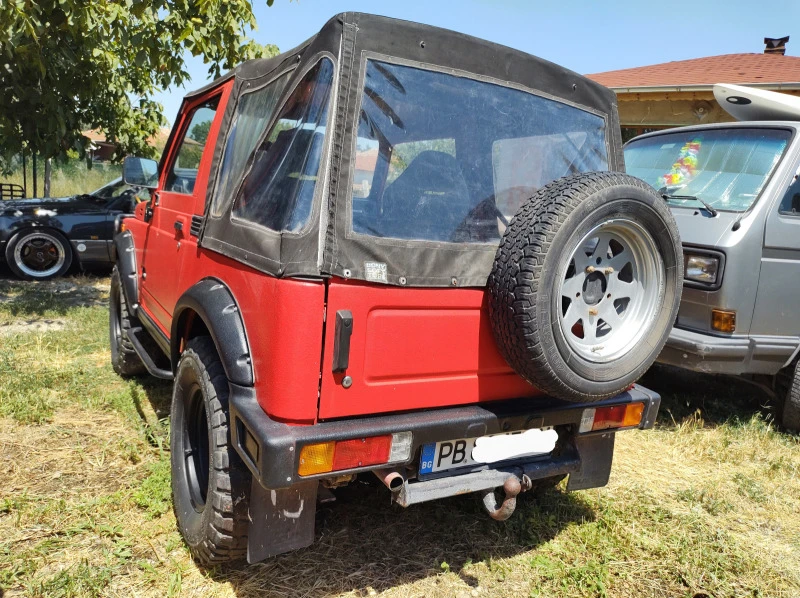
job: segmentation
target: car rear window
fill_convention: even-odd
[[[605,118],[587,110],[512,87],[418,67],[368,60],[359,121],[352,195],[352,231],[383,238],[462,243],[496,243],[522,201],[553,180],[575,172],[608,170]]]

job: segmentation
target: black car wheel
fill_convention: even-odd
[[[209,337],[198,337],[190,340],[181,356],[175,378],[170,420],[173,505],[179,530],[196,560],[205,566],[238,560],[246,556],[251,475],[231,445],[228,414],[228,381],[213,342]]]
[[[69,243],[64,236],[54,230],[26,230],[16,234],[7,245],[5,256],[7,262],[12,271],[20,278],[28,280],[46,280],[62,276],[70,267],[72,260],[72,251]]]
[[[800,433],[800,359],[794,363],[778,373],[778,399],[781,403],[778,406],[777,413],[780,425],[786,430],[791,433]]]
[[[147,371],[144,364],[140,359],[127,336],[127,331],[139,324],[136,318],[129,313],[127,302],[121,284],[120,276],[116,265],[112,271],[110,288],[109,307],[109,328],[112,366],[115,372],[122,376],[131,376],[143,374]]]

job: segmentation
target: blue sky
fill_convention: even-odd
[[[702,2],[650,2],[646,0],[620,0],[608,2],[583,0],[407,0],[391,2],[376,0],[275,0],[273,7],[267,7],[265,0],[253,0],[259,28],[252,35],[260,43],[275,43],[281,50],[290,49],[314,34],[334,14],[345,11],[369,12],[438,26],[473,35],[542,57],[584,74],[720,54],[763,51],[763,38],[790,35],[787,54],[800,56],[800,3],[795,0],[769,0],[759,3],[742,0],[713,0]],[[186,89],[174,88],[156,97],[163,103],[168,120],[172,122],[185,92],[202,86],[207,80],[208,66],[198,59],[190,59],[187,66],[193,80]]]

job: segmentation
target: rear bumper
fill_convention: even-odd
[[[791,360],[796,351],[800,340],[795,337],[769,336],[719,337],[708,334],[673,327],[667,342],[658,359],[659,362],[705,373],[740,375],[738,374],[775,374]]]
[[[231,384],[230,407],[232,443],[261,486],[272,489],[285,488],[310,479],[329,477],[383,468],[387,465],[359,468],[300,478],[297,473],[299,454],[303,446],[328,441],[353,439],[409,431],[413,436],[411,458],[405,462],[391,463],[391,468],[416,463],[421,446],[427,443],[462,438],[473,438],[492,434],[543,427],[572,426],[564,451],[539,465],[526,467],[536,479],[567,473],[571,473],[570,487],[575,489],[602,485],[607,481],[613,447],[614,431],[576,434],[585,409],[643,401],[645,408],[639,429],[652,428],[660,405],[660,396],[638,385],[610,399],[594,403],[576,404],[541,398],[526,399],[481,406],[476,405],[324,422],[306,426],[294,426],[274,421],[267,416],[258,403],[254,389]],[[506,471],[502,467],[490,471]]]

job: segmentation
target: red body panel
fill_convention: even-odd
[[[539,392],[516,374],[499,354],[490,326],[484,289],[420,289],[389,287],[333,279],[329,284],[326,331],[319,416],[323,419],[346,416],[437,407],[520,397],[535,397]],[[339,309],[352,311],[353,325],[348,368],[345,373],[332,374],[335,313]],[[354,381],[349,389],[341,385],[345,374]]]
[[[325,294],[324,282],[310,282],[276,278],[263,274],[227,258],[194,246],[187,254],[179,271],[177,287],[183,292],[204,278],[211,277],[219,279],[228,286],[240,307],[253,363],[255,387],[260,405],[274,420],[302,424],[311,424],[316,421],[317,412]],[[140,247],[149,226],[141,220],[131,218],[125,222],[134,237],[136,246]],[[152,304],[142,306],[153,318],[155,314],[150,308]]]

